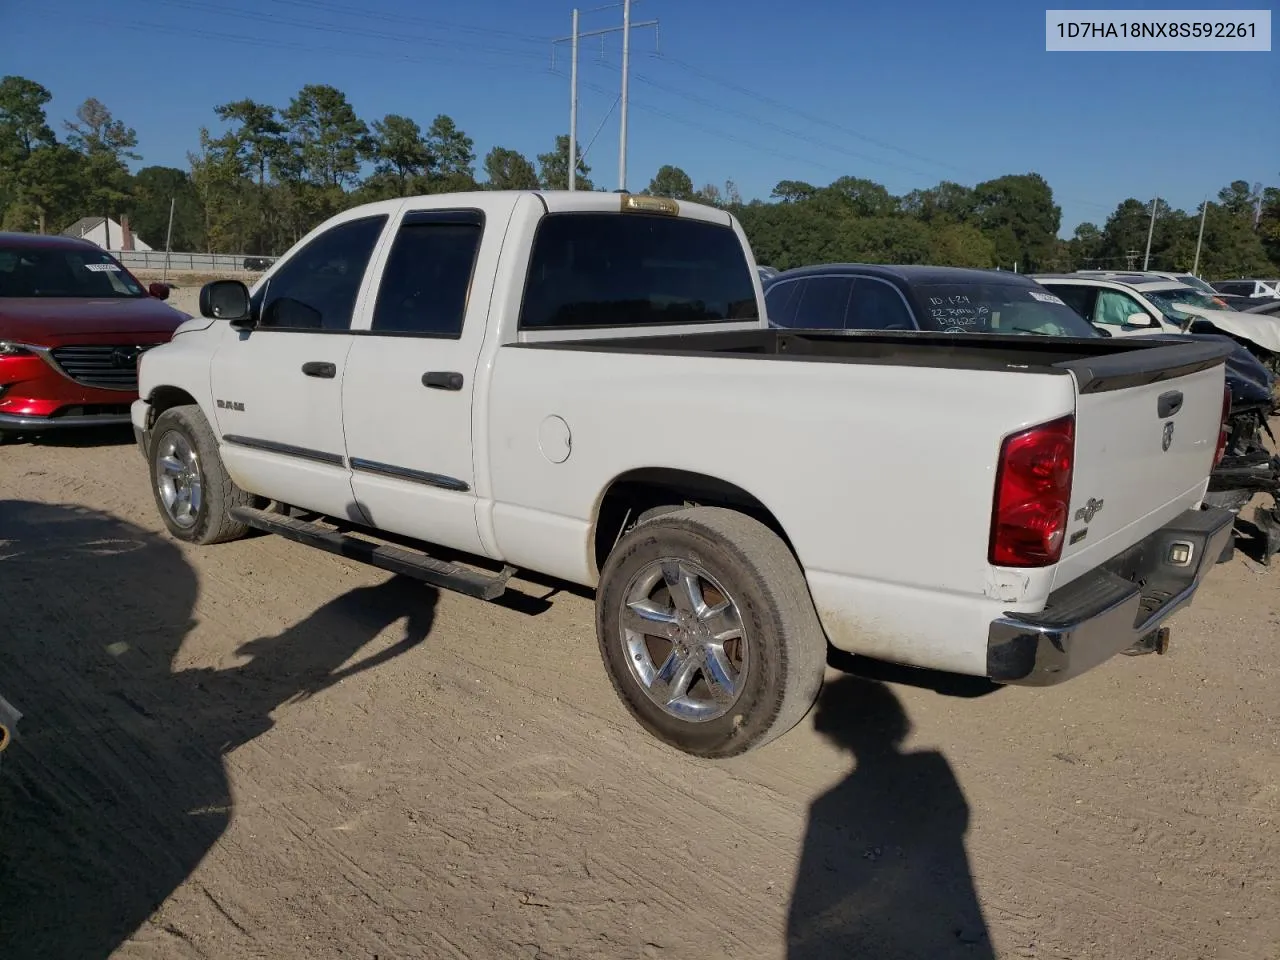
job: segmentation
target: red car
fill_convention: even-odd
[[[0,441],[7,434],[130,422],[129,407],[137,395],[137,360],[142,351],[167,341],[187,316],[161,302],[168,297],[169,288],[161,283],[145,287],[108,253],[88,241],[68,237],[0,233]]]

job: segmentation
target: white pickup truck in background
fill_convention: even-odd
[[[656,737],[700,757],[730,756],[777,737],[806,715],[822,683],[828,645],[876,658],[1024,684],[1058,683],[1117,654],[1162,648],[1165,620],[1190,599],[1230,533],[1230,512],[1200,508],[1210,470],[1222,447],[1224,345],[905,333],[852,335],[767,329],[758,275],[740,225],[724,210],[661,199],[589,192],[490,192],[401,199],[354,208],[315,228],[249,290],[236,281],[216,281],[202,290],[201,313],[143,359],[133,420],[162,517],[175,538],[209,545],[259,528],[481,598],[498,597],[517,568],[596,589],[598,645],[613,685],[636,719]]]

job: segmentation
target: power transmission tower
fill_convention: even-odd
[[[569,190],[576,189],[578,86],[578,48],[580,39],[621,32],[623,36],[623,52],[621,82],[621,95],[619,173],[619,190],[625,190],[626,174],[630,33],[632,28],[653,26],[656,31],[659,21],[655,19],[633,23],[630,19],[630,8],[632,0],[623,0],[623,25],[582,32],[578,29],[579,11],[576,7],[572,12],[572,33],[569,37],[556,38],[552,42],[554,68],[554,51],[557,44],[569,42],[571,46],[571,85],[569,163]]]
[[[1127,271],[1133,271],[1135,262],[1138,252],[1137,250],[1128,250],[1125,255]]]

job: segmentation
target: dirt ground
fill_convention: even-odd
[[[589,599],[520,581],[516,601],[493,605],[431,590],[276,538],[187,550],[162,534],[139,455],[124,433],[0,446],[0,692],[24,712],[20,738],[0,763],[0,958],[25,958],[631,958],[1014,957],[1037,958],[1280,958],[1280,651],[1280,574],[1240,554],[1214,572],[1192,607],[1176,616],[1170,655],[1119,659],[1056,689],[997,688],[855,662],[833,665],[819,707],[801,727],[764,749],[729,762],[693,761],[643,736],[614,697],[597,658]]]

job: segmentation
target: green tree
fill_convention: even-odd
[[[1029,174],[1008,175],[978,184],[974,189],[975,215],[978,226],[995,241],[998,264],[1006,266],[1016,261],[1021,272],[1032,272],[1055,255],[1062,210],[1054,202],[1051,188],[1040,174]]]
[[[973,219],[976,203],[974,188],[950,181],[943,181],[934,187],[910,192],[900,202],[900,208],[906,213],[928,223],[966,223]]]
[[[132,188],[133,199],[130,213],[132,229],[156,250],[161,248],[168,232],[170,208],[172,202],[173,214],[172,250],[199,250],[203,247],[202,214],[199,195],[189,174],[184,170],[163,166],[148,166],[139,170],[133,177]]]
[[[357,115],[344,93],[331,85],[305,85],[282,113],[287,129],[287,140],[290,150],[296,155],[302,179],[318,187],[340,189],[355,182],[358,176],[361,160],[371,154],[373,145],[367,126]]]
[[[654,196],[666,197],[678,200],[694,200],[694,190],[692,181],[688,174],[681,168],[670,165],[662,165],[649,184],[645,192]]]
[[[472,189],[475,184],[475,157],[473,140],[459,129],[452,118],[441,113],[435,117],[425,136],[426,147],[435,161],[429,177],[441,185],[468,185],[463,189]]]
[[[550,190],[567,190],[569,185],[569,136],[563,134],[556,137],[554,150],[538,155],[539,178],[542,188]],[[596,189],[589,178],[590,168],[584,161],[580,144],[576,151],[576,164],[575,189],[588,191]]]
[[[45,232],[51,216],[57,222],[77,191],[78,157],[57,143],[53,130],[49,126],[44,108],[52,96],[44,86],[24,77],[6,76],[0,80],[0,221],[10,228]]]
[[[929,227],[929,241],[926,262],[943,266],[990,268],[996,265],[995,243],[976,227],[970,224],[945,222]]]
[[[213,107],[220,120],[231,125],[225,141],[228,149],[234,149],[247,169],[256,176],[256,189],[251,202],[243,185],[237,188],[243,194],[244,216],[255,224],[247,235],[243,252],[270,253],[276,246],[273,224],[276,217],[267,177],[273,164],[287,152],[286,129],[275,107],[248,98]]]
[[[771,193],[771,197],[787,203],[811,199],[816,195],[818,188],[806,182],[793,180],[782,180],[777,183]]]
[[[71,223],[84,212],[85,192],[84,157],[62,144],[38,145],[26,160],[14,173],[13,192],[0,217],[4,228],[45,233]]]
[[[394,180],[398,188],[398,196],[406,195],[412,179],[426,173],[433,166],[433,157],[419,125],[411,119],[400,115],[389,114],[381,120],[374,122],[374,146],[373,153],[376,173]]]
[[[890,217],[898,211],[898,202],[882,185],[866,179],[844,175],[816,194],[814,199],[839,204],[855,217]]]
[[[68,131],[67,144],[82,155],[81,172],[84,184],[83,198],[88,208],[83,213],[94,211],[107,218],[118,212],[127,204],[129,180],[127,161],[141,159],[132,149],[137,146],[136,132],[114,117],[106,106],[94,98],[89,98],[76,110],[76,120],[64,123]]]
[[[518,151],[496,146],[487,155],[484,162],[488,188],[494,190],[524,190],[537,189],[539,185],[538,178],[532,163]]]
[[[48,124],[44,107],[51,98],[51,93],[42,85],[23,77],[10,75],[0,78],[0,159],[6,165],[23,162],[39,147],[53,145],[56,141],[54,133]]]

